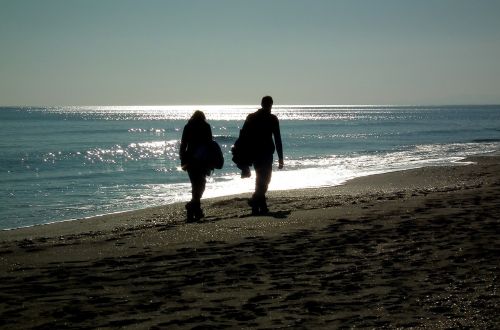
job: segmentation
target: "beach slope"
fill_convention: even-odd
[[[247,195],[204,200],[207,217],[201,223],[185,224],[183,205],[178,204],[81,220],[0,232],[0,328],[7,328],[165,328],[258,328],[415,327],[446,328],[453,327],[498,328],[500,324],[498,283],[500,256],[500,157],[482,156],[469,159],[472,164],[449,167],[431,167],[359,178],[339,187],[273,192],[269,196],[270,216],[252,217],[246,201]]]

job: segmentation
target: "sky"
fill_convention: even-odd
[[[262,95],[272,95],[277,104],[500,104],[500,0],[302,0],[140,0],[0,0],[0,106],[23,105],[155,105],[258,104]]]

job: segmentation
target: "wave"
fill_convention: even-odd
[[[130,133],[149,133],[158,134],[162,134],[166,132],[166,129],[162,128],[132,128],[128,129],[129,134]]]
[[[500,142],[500,138],[485,138],[483,139],[473,139],[472,142],[477,143],[487,143]]]
[[[218,142],[219,143],[223,143],[225,144],[230,143],[234,143],[238,137],[237,136],[229,135],[214,135],[214,140]]]

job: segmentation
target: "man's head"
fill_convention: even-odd
[[[273,100],[271,96],[264,96],[262,99],[261,104],[262,108],[268,110],[270,110],[271,109],[273,104]]]

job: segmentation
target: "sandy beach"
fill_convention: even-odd
[[[0,329],[123,328],[145,329],[276,328],[468,328],[491,329],[500,327],[498,282],[500,261],[500,156],[482,156],[468,159],[471,164],[448,167],[431,167],[359,178],[339,187],[273,192],[269,194],[270,215],[261,217],[251,217],[246,195],[203,200],[206,216],[200,223],[186,224],[183,204],[177,204],[81,220],[0,232]]]

